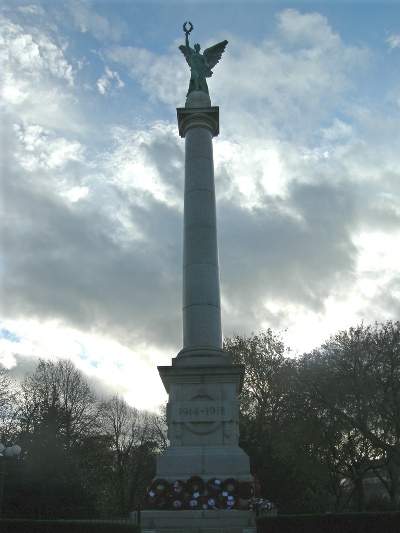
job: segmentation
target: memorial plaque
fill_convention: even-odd
[[[176,401],[172,404],[168,404],[167,411],[171,422],[185,423],[186,422],[194,423],[199,422],[216,422],[231,421],[233,418],[233,409],[230,401],[196,400],[190,401]]]

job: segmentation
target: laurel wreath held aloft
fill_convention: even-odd
[[[193,25],[190,21],[186,21],[183,25],[183,30],[185,33],[185,34],[189,35],[193,29]],[[190,29],[187,29],[187,24],[191,25],[190,26]]]

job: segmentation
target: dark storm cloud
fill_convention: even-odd
[[[184,178],[183,174],[184,150],[184,142],[178,139],[176,135],[162,135],[155,133],[151,142],[143,143],[143,149],[148,163],[155,166],[159,175],[162,177],[163,182],[173,189],[173,193],[177,198],[181,198],[183,203],[183,182]]]
[[[243,326],[257,329],[261,315],[266,320],[264,305],[266,301],[293,305],[315,312],[323,312],[325,299],[334,291],[338,290],[354,279],[357,256],[357,250],[352,241],[351,228],[354,218],[353,197],[347,186],[292,183],[287,200],[263,197],[263,207],[250,210],[236,205],[224,203],[220,206],[219,228],[223,286],[228,306],[238,310],[242,317],[247,317]],[[273,319],[280,322],[279,327],[286,327],[284,315]]]
[[[72,203],[51,191],[50,183],[53,177],[49,171],[32,173],[24,172],[16,165],[4,183],[8,224],[5,234],[4,249],[6,270],[4,307],[9,318],[25,317],[46,320],[54,318],[85,331],[98,329],[118,337],[121,343],[128,344],[139,338],[167,345],[179,342],[180,330],[179,326],[181,250],[181,215],[174,209],[144,193],[145,203],[133,204],[124,198],[132,226],[140,228],[140,237],[129,233],[118,218],[108,211],[108,205],[98,205],[91,197]]]

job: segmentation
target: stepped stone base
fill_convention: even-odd
[[[243,533],[256,533],[255,516],[253,512],[249,511],[228,510],[214,511],[206,510],[190,511],[143,511],[141,514],[141,532],[144,533]]]
[[[199,475],[206,481],[212,477],[216,477],[223,480],[232,477],[240,481],[244,481],[253,483],[254,479],[250,472],[249,458],[242,449],[237,446],[216,445],[218,446],[192,446],[170,447],[163,451],[157,459],[157,476],[172,481],[176,479],[181,479],[185,480],[194,475]]]

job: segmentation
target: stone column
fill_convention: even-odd
[[[183,348],[178,356],[200,354],[211,355],[222,351],[222,334],[218,256],[216,210],[212,138],[219,134],[219,107],[211,107],[210,97],[205,92],[195,91],[188,96],[185,107],[177,110],[180,137],[185,138],[185,172],[183,274]]]

